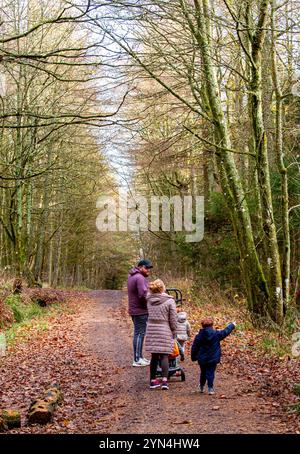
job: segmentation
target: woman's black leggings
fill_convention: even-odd
[[[168,378],[169,370],[169,363],[168,354],[151,353],[150,372],[150,378],[151,380],[155,379],[157,371],[157,367],[160,359],[160,361],[162,370],[162,377],[164,377]]]

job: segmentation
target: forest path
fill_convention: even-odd
[[[132,323],[127,314],[124,302],[125,293],[120,291],[95,291],[90,293],[92,300],[86,311],[82,312],[82,323],[88,339],[89,348],[100,357],[107,364],[111,364],[118,369],[118,373],[111,375],[112,392],[111,396],[119,409],[119,414],[114,416],[114,424],[110,426],[109,433],[122,433],[126,434],[137,433],[179,434],[200,433],[287,433],[287,429],[261,398],[255,394],[243,393],[243,384],[235,376],[235,371],[231,371],[223,365],[219,365],[216,376],[216,394],[211,396],[197,392],[199,370],[198,365],[191,362],[187,355],[184,365],[187,381],[183,383],[174,379],[170,381],[170,389],[166,391],[149,389],[149,367],[136,368],[132,366]]]
[[[226,346],[223,364],[218,366],[216,377],[216,394],[211,396],[197,392],[199,366],[190,361],[188,347],[185,361],[186,381],[182,382],[171,378],[169,391],[149,390],[149,367],[132,367],[132,322],[128,315],[125,292],[112,290],[101,290],[89,292],[69,292],[73,299],[55,315],[36,320],[33,325],[24,326],[16,343],[5,358],[0,358],[0,407],[20,410],[22,419],[22,428],[14,429],[9,433],[57,433],[114,434],[192,434],[294,433],[288,419],[280,417],[279,406],[272,398],[265,399],[259,395],[260,387],[249,387],[249,376],[245,376],[239,367],[233,369],[226,357],[230,349],[230,342]],[[63,393],[63,401],[56,409],[53,421],[45,425],[28,426],[26,416],[31,401],[41,394],[52,383],[59,383]]]

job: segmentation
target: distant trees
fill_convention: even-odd
[[[103,107],[100,100],[102,74],[98,70],[103,64],[93,56],[87,30],[82,29],[81,20],[90,9],[90,3],[85,1],[82,7],[65,1],[60,2],[31,0],[4,1],[0,2],[0,52],[1,56],[0,73],[3,87],[1,95],[0,125],[0,237],[1,241],[0,258],[1,265],[26,278],[30,285],[45,280],[54,285],[61,284],[100,286],[105,281],[108,270],[104,271],[103,260],[115,247],[106,236],[105,244],[95,225],[96,215],[96,199],[102,193],[110,190],[116,184],[110,176],[107,162],[100,152],[101,146],[97,129],[113,122],[112,118],[122,102],[108,109]],[[122,264],[127,261],[125,255],[120,251]]]
[[[105,246],[94,226],[96,213],[92,215],[98,194],[116,190],[116,181],[110,175],[108,163],[99,152],[102,142],[99,136],[113,146],[104,127],[109,127],[129,169],[129,178],[148,194],[204,194],[209,211],[221,212],[225,200],[249,308],[253,315],[270,317],[280,325],[293,296],[298,293],[300,261],[299,214],[299,101],[296,68],[300,9],[297,1],[279,2],[275,0],[196,0],[84,1],[80,2],[35,0],[17,1],[1,0],[0,5],[0,76],[7,81],[2,86],[0,113],[1,127],[0,150],[0,214],[1,266],[10,266],[33,282],[45,278],[55,284],[68,281],[75,283],[106,281],[108,269],[103,257],[119,257],[125,270],[133,243],[125,236],[114,237],[105,232]],[[201,260],[198,245],[184,245],[179,234],[162,235],[158,232],[148,244],[158,256],[163,250],[157,246],[162,237],[171,245],[165,249],[176,256],[174,245],[180,245],[184,267]],[[116,125],[127,126],[123,137]],[[135,138],[130,144],[122,139],[131,135]],[[130,164],[137,171],[132,179]]]
[[[290,197],[295,198],[296,192],[291,193],[289,174],[298,161],[297,154],[288,132],[286,114],[296,102],[291,92],[295,77],[296,51],[293,36],[298,30],[299,5],[293,1],[279,3],[267,0],[237,2],[197,0],[190,1],[184,0],[172,1],[156,0],[135,2],[113,1],[110,6],[111,19],[122,25],[116,33],[99,19],[94,19],[93,23],[108,34],[113,42],[118,44],[120,53],[129,55],[133,79],[147,78],[155,81],[154,90],[157,102],[166,105],[166,92],[184,112],[177,130],[188,132],[199,140],[198,154],[202,155],[203,161],[195,171],[199,176],[208,160],[211,173],[215,165],[217,172],[216,177],[226,201],[240,257],[240,267],[249,307],[252,313],[261,316],[269,316],[278,323],[282,323],[287,306],[290,301],[290,251],[291,217],[297,216],[290,202]],[[178,115],[170,108],[168,114],[171,120]],[[299,255],[295,255],[294,266],[299,266]],[[292,244],[293,250],[299,250],[297,242]],[[130,30],[125,27],[126,22],[130,24]],[[296,276],[293,272],[294,286]],[[172,149],[177,149],[174,142]]]

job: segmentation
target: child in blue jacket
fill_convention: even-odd
[[[198,361],[200,368],[200,383],[199,388],[201,393],[203,393],[206,380],[208,385],[208,394],[210,395],[214,394],[213,386],[216,367],[221,358],[221,349],[220,342],[228,336],[232,332],[236,325],[236,322],[231,323],[223,330],[214,330],[213,325],[214,321],[212,317],[208,317],[201,320],[202,328],[196,336],[193,342],[191,352],[191,357],[192,361]]]

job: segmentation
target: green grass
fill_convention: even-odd
[[[4,290],[8,290],[11,291],[13,290],[13,286],[12,282],[2,282],[1,280],[0,284],[0,288]]]
[[[300,414],[300,404],[299,402],[297,403],[289,404],[287,407],[287,408],[290,413],[297,414],[297,415]]]
[[[84,286],[85,285],[70,286],[62,285],[58,285],[57,284],[56,289],[60,290],[73,291],[83,291],[81,292],[87,291],[91,291],[94,289]],[[47,285],[46,285],[42,287],[47,287]]]
[[[16,343],[23,343],[29,341],[32,336],[32,329],[34,328],[35,333],[47,331],[48,329],[48,325],[47,321],[43,320],[32,319],[18,323],[13,324],[10,328],[5,331],[7,345],[11,346]]]
[[[300,383],[295,383],[293,389],[294,394],[298,396],[300,396]]]
[[[290,354],[291,350],[291,347],[290,342],[289,344],[285,338],[281,340],[271,336],[272,335],[266,335],[261,339],[260,343],[261,347],[265,353],[275,355],[281,357],[286,356],[284,355]]]
[[[43,309],[45,311],[46,311],[48,316],[63,314],[72,314],[74,313],[74,309],[66,304],[64,303],[56,302]]]
[[[290,336],[295,332],[298,331],[298,323],[300,315],[300,313],[298,309],[294,306],[289,306],[287,309],[283,326],[283,332]]]
[[[6,298],[5,303],[7,305],[12,309],[14,317],[15,322],[18,323],[35,318],[41,317],[44,313],[44,309],[37,304],[33,302],[25,304],[22,301],[20,295],[11,295]]]
[[[64,304],[58,303],[54,303],[47,307],[41,307],[36,303],[34,302],[23,304],[20,295],[11,295],[6,298],[5,302],[13,311],[15,321],[12,326],[4,331],[6,339],[7,345],[13,345],[14,343],[25,342],[29,341],[33,333],[43,332],[48,330],[49,326],[47,319],[53,316],[57,316],[64,313],[73,313],[73,309]]]
[[[253,329],[253,326],[251,320],[249,320],[245,319],[245,320],[239,322],[236,327],[236,330],[243,331],[249,331]]]

